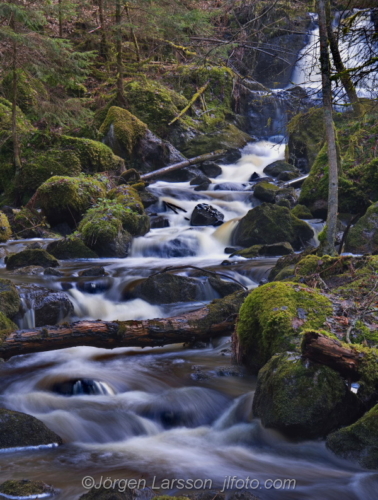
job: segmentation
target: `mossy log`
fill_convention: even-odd
[[[12,356],[79,346],[91,346],[104,348],[160,346],[168,344],[188,342],[204,341],[231,333],[234,329],[237,313],[249,291],[238,291],[221,299],[217,299],[203,308],[176,317],[136,321],[81,321],[70,324],[14,331],[0,331],[0,358],[8,359]]]
[[[218,150],[211,153],[206,154],[195,157],[172,165],[170,165],[143,175],[141,175],[140,179],[145,180],[164,175],[171,172],[191,165],[203,163],[210,160],[212,161],[218,159],[222,157],[226,154],[226,150]]]
[[[197,100],[206,90],[208,87],[210,82],[208,81],[207,81],[204,86],[201,87],[193,96],[186,107],[169,123],[169,126],[173,125],[173,124],[181,118],[191,107]]]

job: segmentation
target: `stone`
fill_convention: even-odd
[[[190,225],[195,226],[204,226],[208,225],[217,226],[223,224],[224,215],[219,211],[210,205],[202,203],[196,206],[193,211],[191,217],[190,221]]]
[[[253,192],[255,197],[260,200],[265,202],[274,203],[276,194],[279,190],[279,187],[273,184],[266,182],[259,182],[255,187]]]
[[[48,244],[46,250],[52,255],[56,258],[61,260],[84,259],[91,259],[99,257],[95,252],[85,245],[81,238],[75,235],[72,235],[66,238],[54,241]]]
[[[17,290],[13,283],[9,280],[0,278],[0,312],[6,316],[12,318],[16,315],[19,310],[21,303],[21,301]]]
[[[105,271],[104,267],[100,266],[96,266],[79,272],[79,276],[84,277],[102,277],[107,275],[106,271]]]
[[[263,171],[266,175],[270,176],[277,177],[282,173],[286,172],[290,172],[295,174],[295,177],[300,177],[301,173],[295,166],[282,160],[279,160],[272,163],[265,167]]]
[[[214,162],[210,161],[206,161],[199,165],[199,168],[205,175],[206,176],[210,178],[215,178],[222,174],[223,171],[221,166]]]
[[[18,268],[29,266],[40,266],[44,268],[51,267],[58,267],[59,263],[57,259],[50,254],[46,250],[40,249],[29,249],[16,253],[9,254],[6,258],[6,266],[7,270],[14,270]]]

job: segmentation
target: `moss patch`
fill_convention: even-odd
[[[4,243],[10,239],[12,234],[12,231],[7,217],[4,213],[0,211],[0,243]]]
[[[19,310],[21,303],[19,295],[16,288],[10,280],[4,279],[0,279],[0,312],[4,313],[7,317],[11,318],[15,316]]]
[[[12,270],[23,267],[32,266],[40,266],[45,268],[50,267],[58,267],[59,263],[56,258],[51,255],[43,249],[27,249],[17,253],[13,253],[8,255],[5,260],[7,269]]]
[[[66,238],[56,241],[51,242],[47,247],[47,251],[56,258],[60,260],[83,259],[92,259],[98,257],[96,253],[85,245],[81,238],[76,235],[71,235]]]

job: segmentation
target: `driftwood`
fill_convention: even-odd
[[[162,168],[149,173],[144,174],[139,177],[143,180],[147,180],[159,176],[164,175],[171,172],[191,165],[198,164],[202,163],[206,161],[218,159],[222,157],[226,154],[226,150],[218,150],[211,153],[206,154],[190,159],[171,165]]]
[[[0,337],[0,358],[8,359],[12,356],[79,346],[91,346],[110,349],[121,347],[133,347],[160,346],[168,344],[201,341],[206,341],[212,338],[229,334],[233,331],[237,314],[248,292],[240,291],[220,299],[215,300],[210,304],[198,310],[174,317],[159,319],[135,321],[116,321],[112,322],[100,321],[81,321],[71,324],[14,331],[4,337]]]
[[[365,353],[351,347],[345,347],[338,340],[319,333],[315,331],[308,331],[304,333],[302,344],[302,352],[303,356],[315,362],[328,366],[338,372],[345,377],[352,381],[358,381],[361,377],[361,366],[366,357]]]

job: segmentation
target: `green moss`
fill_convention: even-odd
[[[279,271],[275,278],[275,281],[282,281],[286,280],[289,281],[293,281],[295,278],[295,266],[293,265],[292,265],[284,267],[281,271]]]
[[[237,333],[244,361],[248,367],[255,371],[261,368],[273,354],[288,350],[298,350],[301,339],[301,333],[304,328],[320,328],[324,325],[326,318],[332,314],[332,305],[329,299],[312,289],[298,284],[287,282],[274,282],[262,286],[252,291],[243,304],[240,310],[240,315],[237,327]]]
[[[8,495],[14,498],[25,498],[29,497],[38,498],[33,495],[40,495],[47,494],[49,495],[53,493],[53,489],[49,486],[42,482],[33,481],[27,480],[8,480],[0,485],[0,494]]]
[[[0,312],[0,346],[2,342],[7,336],[8,336],[10,332],[16,331],[18,329],[17,325],[10,320],[4,313]]]
[[[27,249],[17,253],[12,253],[7,256],[5,260],[7,269],[10,270],[14,270],[18,268],[29,266],[41,266],[45,268],[50,267],[58,267],[59,263],[56,258],[51,255],[43,249]]]
[[[369,208],[364,216],[360,218],[358,222],[350,229],[345,246],[345,251],[355,253],[378,253],[378,202]]]
[[[83,259],[88,259],[97,258],[98,256],[95,252],[86,246],[80,237],[74,234],[60,240],[51,242],[47,247],[47,251],[56,258],[60,260]]]
[[[339,426],[350,423],[359,416],[360,408],[357,397],[348,390],[343,379],[337,372],[326,366],[314,364],[304,359],[300,355],[286,354],[280,354],[272,357],[259,372],[258,382],[253,404],[254,415],[261,418],[262,422],[265,426],[274,428],[298,439],[311,439],[323,437]]]
[[[79,177],[74,178],[58,176],[54,176],[40,186],[37,192],[38,201],[47,219],[52,226],[60,223],[65,222],[74,227],[81,219],[83,215],[97,200],[105,195],[105,186],[100,182],[91,178]]]
[[[313,217],[310,211],[306,206],[299,204],[298,203],[291,211],[292,215],[300,219],[312,219]]]
[[[10,239],[12,234],[12,231],[7,217],[4,213],[0,211],[0,243],[4,243]]]
[[[255,186],[254,191],[254,196],[260,200],[272,203],[274,202],[277,191],[279,191],[280,188],[277,186],[268,182],[260,182]]]
[[[337,455],[343,458],[356,461],[363,467],[370,469],[378,469],[378,405],[376,405],[361,418],[356,422],[348,427],[343,428],[329,435],[327,439],[327,447],[333,451]]]
[[[114,152],[123,158],[127,159],[131,157],[135,146],[138,140],[144,136],[147,130],[147,125],[141,121],[127,110],[112,105],[109,110],[99,132],[101,138],[107,142]]]
[[[144,208],[139,193],[132,186],[121,185],[107,192],[107,199],[116,201],[119,204],[123,206],[124,209],[128,208],[132,211],[142,215],[144,214]]]
[[[12,230],[16,239],[30,238],[41,237],[46,237],[49,233],[49,226],[44,217],[40,213],[36,211],[32,211],[25,207],[24,207],[17,211],[11,222]]]
[[[0,312],[6,316],[12,318],[16,315],[20,308],[21,302],[19,295],[16,288],[10,280],[4,279],[0,279]]]
[[[8,142],[5,144],[9,144],[9,139],[11,138],[12,124],[12,104],[5,99],[0,97],[0,140],[3,141],[7,140]],[[17,131],[20,136],[24,136],[31,133],[35,130],[34,128],[19,108],[17,108]]]
[[[48,94],[42,82],[36,78],[33,77],[25,71],[18,70],[17,75],[17,103],[22,111],[27,114],[33,111],[40,101],[48,99]],[[1,83],[1,87],[5,98],[11,100],[12,98],[13,72],[7,72],[5,75]]]

